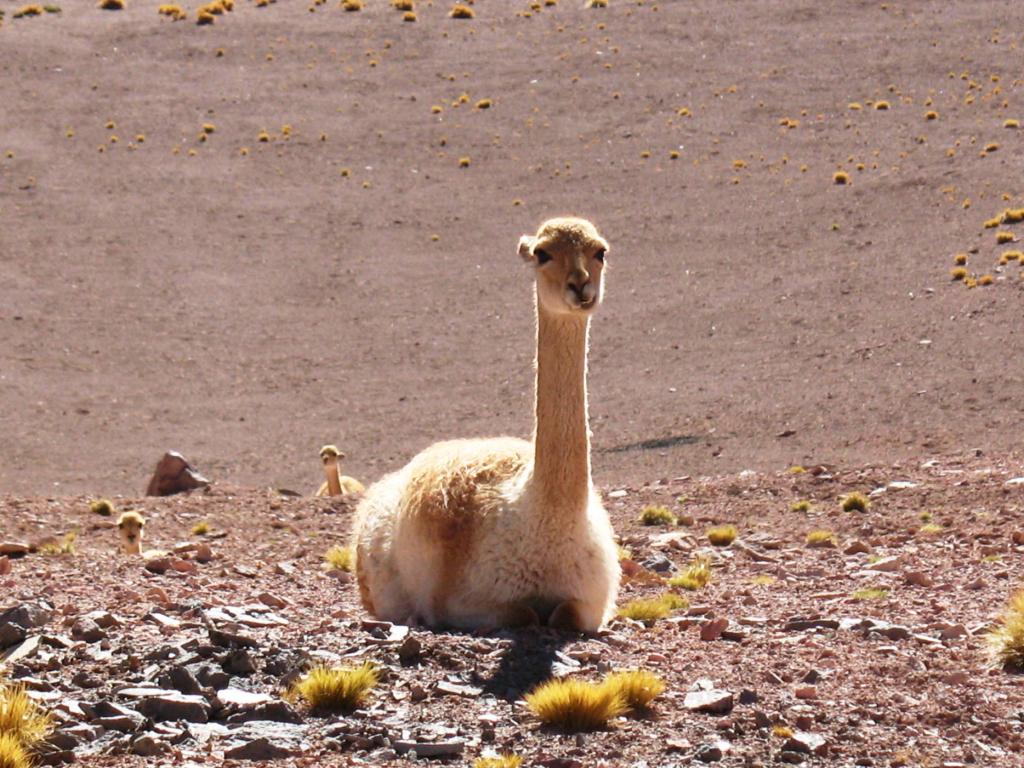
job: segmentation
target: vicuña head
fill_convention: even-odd
[[[519,254],[525,260],[535,265],[537,272],[537,298],[542,308],[554,314],[585,313],[592,311],[601,301],[604,262],[609,246],[589,221],[572,218],[556,218],[545,222],[534,236],[524,235],[519,240]]]
[[[370,487],[357,509],[353,532],[356,551],[356,572],[365,609],[384,619],[474,629],[542,622],[561,628],[594,632],[613,612],[620,574],[611,524],[591,483],[586,388],[587,337],[590,315],[601,299],[604,262],[609,246],[590,222],[575,218],[555,218],[544,223],[534,235],[521,237],[518,253],[536,268],[537,369],[534,440],[507,437],[439,442],[426,449],[401,468]]]
[[[145,521],[144,517],[138,511],[126,511],[119,516],[117,523],[121,549],[124,554],[141,554],[141,546]]]
[[[315,495],[319,497],[345,495],[349,494],[362,493],[365,489],[362,483],[351,477],[340,474],[340,462],[347,456],[334,445],[326,445],[321,448],[319,453],[324,469],[325,481],[319,488]]]

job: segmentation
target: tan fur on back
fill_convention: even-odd
[[[588,221],[566,218],[549,220],[534,235],[521,238],[518,253],[537,268],[538,370],[535,443],[511,437],[440,442],[428,447],[402,468],[370,486],[357,508],[353,531],[360,596],[367,611],[385,620],[464,628],[493,628],[537,619],[565,629],[595,631],[613,614],[620,573],[611,525],[590,480],[585,386],[588,313],[599,304],[604,255],[608,245]]]

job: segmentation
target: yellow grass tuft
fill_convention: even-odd
[[[935,110],[931,110],[925,113],[925,119],[929,121],[938,119],[938,114]]]
[[[347,572],[351,570],[353,563],[353,551],[351,547],[334,546],[327,550],[324,557],[325,562],[333,569]]]
[[[197,25],[209,25],[214,23],[215,19],[215,15],[205,8],[201,8],[196,11],[197,21]]]
[[[1003,244],[1013,242],[1015,238],[1013,233],[1008,231],[1001,231],[996,233],[996,240],[997,244]]]
[[[978,285],[982,286],[986,286],[990,285],[994,283],[994,279],[993,275],[989,274],[985,274],[978,278]]]
[[[484,110],[491,108],[493,104],[492,100],[488,98],[485,98],[478,101],[475,106],[477,109]]]
[[[849,183],[850,177],[848,173],[844,171],[838,171],[833,174],[833,182],[838,185],[844,185]]]
[[[607,726],[608,721],[626,712],[627,705],[614,689],[601,683],[594,683],[570,677],[565,679],[551,680],[541,684],[525,697],[529,709],[544,724],[570,732],[598,730]]]
[[[414,10],[414,4],[413,0],[392,0],[392,7],[397,10],[406,12]]]
[[[1020,123],[1018,119],[1009,118],[1004,121],[1003,127],[1009,129],[1016,129],[1020,127]]]
[[[183,20],[187,17],[187,13],[182,9],[180,5],[174,4],[163,4],[158,7],[158,14],[166,16],[175,21]]]
[[[918,533],[925,535],[935,535],[940,533],[944,530],[941,525],[933,523],[927,523],[921,526]]]
[[[766,574],[761,574],[754,577],[750,580],[750,584],[757,586],[773,586],[777,581],[776,577]]]
[[[125,8],[126,4],[125,0],[100,0],[97,7],[104,10],[122,10]]]
[[[511,754],[504,754],[497,756],[482,756],[477,758],[473,764],[473,768],[520,768],[522,764],[523,758],[517,755]]]
[[[666,686],[662,679],[649,671],[640,669],[624,671],[611,672],[601,684],[619,697],[629,710],[639,712],[647,709],[652,701],[664,691]]]
[[[790,511],[797,513],[805,513],[810,511],[812,507],[810,500],[800,500],[790,504]]]
[[[454,5],[449,13],[449,16],[454,19],[471,19],[475,18],[475,11],[467,5],[462,3],[458,3]]]
[[[114,507],[110,501],[105,499],[101,499],[92,502],[90,505],[90,512],[97,515],[108,517],[112,515],[114,511]]]
[[[355,12],[363,10],[363,4],[362,0],[343,0],[339,6],[346,12]]]
[[[692,591],[700,589],[710,583],[712,575],[711,568],[711,558],[705,555],[697,555],[690,564],[667,582],[671,587],[680,587]]]
[[[262,143],[266,143],[270,141],[270,135],[265,129],[260,131],[257,137],[257,141]]]
[[[962,267],[955,267],[950,272],[951,278],[955,281],[965,280],[967,278],[968,272],[966,268]]]
[[[997,626],[991,631],[988,638],[994,661],[1007,671],[1024,671],[1024,588],[1012,596],[1007,607],[999,618]]]
[[[858,102],[852,102],[848,104],[848,109],[857,111],[858,110],[862,110],[862,104]]]
[[[209,522],[204,520],[196,523],[191,529],[192,535],[201,536],[208,534],[211,529]]]
[[[467,168],[470,166],[471,160],[469,156],[460,157],[458,162],[460,168]]]
[[[862,493],[854,491],[841,497],[840,502],[842,510],[846,512],[855,511],[864,512],[870,507],[870,501],[867,496]]]
[[[1000,145],[995,142],[987,143],[983,149],[984,154],[990,153],[998,151]]]
[[[39,547],[39,553],[45,555],[76,555],[76,547],[77,531],[73,530],[65,534],[59,541],[46,543]]]
[[[665,618],[673,611],[688,607],[688,601],[683,597],[672,592],[667,592],[657,598],[643,599],[632,601],[621,607],[618,612],[619,616],[641,622],[650,626],[659,619]]]
[[[47,736],[53,725],[50,715],[40,708],[36,702],[29,697],[22,686],[8,683],[0,683],[0,736],[7,736],[27,751]]]
[[[357,668],[328,667],[324,666],[315,667],[289,689],[291,696],[303,698],[313,710],[328,712],[341,712],[354,710],[361,705],[369,693],[378,684],[379,676],[373,665],[368,662]]]
[[[417,16],[414,11],[406,11],[402,18],[403,22],[417,22]]]
[[[648,505],[643,509],[639,518],[639,522],[646,526],[666,525],[673,526],[678,524],[677,518],[667,507],[658,505]]]
[[[889,596],[889,588],[879,587],[876,588],[866,588],[855,591],[852,596],[855,600],[862,601],[880,600]]]
[[[819,548],[832,548],[836,546],[837,542],[836,536],[832,531],[826,530],[816,530],[808,533],[806,537],[806,543],[808,547]]]
[[[585,4],[585,8],[606,8],[608,5],[608,0],[588,0]]]
[[[966,253],[959,253],[954,256],[954,263],[959,266],[967,265],[968,257]]]
[[[711,544],[715,546],[729,546],[736,539],[738,532],[734,525],[728,524],[729,525],[716,526],[707,530],[706,534]]]
[[[12,18],[18,18],[38,16],[42,15],[44,12],[43,6],[36,4],[22,6],[12,14]]]
[[[882,111],[890,109],[890,102],[882,100],[875,103],[874,108],[878,110]]]
[[[34,764],[34,762],[20,741],[11,734],[4,733],[0,733],[0,768],[31,768]]]

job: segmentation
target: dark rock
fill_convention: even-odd
[[[805,762],[805,754],[791,750],[784,750],[780,753],[779,758],[780,762],[791,764],[799,764]]]
[[[251,674],[256,671],[256,665],[250,653],[243,649],[237,649],[228,654],[222,664],[223,669],[227,672],[236,675],[246,675]]]
[[[739,703],[742,705],[748,705],[756,703],[759,699],[758,695],[755,690],[747,689],[742,689],[739,695]]]
[[[181,693],[191,695],[202,695],[202,689],[199,683],[188,668],[182,666],[172,667],[172,668],[158,679],[158,683],[164,688],[168,688],[173,689]]]
[[[422,643],[415,637],[409,634],[397,649],[398,655],[400,660],[403,665],[410,665],[418,662],[422,652]]]
[[[91,674],[85,670],[79,670],[72,678],[71,683],[79,688],[88,689],[97,688],[103,685],[103,680]]]
[[[193,696],[177,693],[166,693],[161,695],[148,697],[142,700],[139,705],[139,711],[146,716],[155,721],[180,720],[196,723],[206,723],[209,718],[210,705],[202,696]]]
[[[260,737],[224,751],[224,759],[247,760],[267,760],[284,758],[293,756],[297,753],[290,749],[277,746],[265,737]]]
[[[210,481],[194,470],[186,459],[179,453],[175,451],[168,451],[159,461],[145,491],[147,496],[167,496],[210,485]]]
[[[788,620],[784,627],[784,631],[802,631],[819,628],[837,630],[840,626],[839,621],[832,619],[808,619],[795,617]]]
[[[674,570],[675,566],[671,560],[664,556],[659,554],[655,554],[640,563],[645,569],[659,573],[666,573]]]
[[[0,625],[9,623],[18,625],[24,629],[29,629],[41,627],[48,623],[52,617],[54,609],[52,605],[43,601],[32,603],[26,603],[9,609],[0,614]]]
[[[298,724],[302,722],[301,716],[285,701],[278,700],[269,702],[235,712],[227,718],[227,723],[240,723],[254,721],[267,721]]]
[[[231,676],[217,667],[211,664],[202,664],[196,668],[195,677],[201,685],[209,687],[218,690],[227,686],[230,682]]]
[[[26,637],[26,632],[24,628],[17,624],[13,623],[2,623],[0,626],[0,649],[4,649],[22,642]]]
[[[72,639],[84,641],[88,643],[94,643],[106,638],[107,634],[96,622],[90,619],[82,617],[76,620],[72,626],[71,631]]]
[[[705,763],[716,762],[722,759],[723,755],[722,749],[717,744],[702,744],[695,752],[694,757],[698,760]]]

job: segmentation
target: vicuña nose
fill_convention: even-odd
[[[575,293],[582,298],[584,290],[589,282],[589,273],[584,270],[579,270],[571,274],[568,279],[568,287]]]

